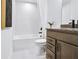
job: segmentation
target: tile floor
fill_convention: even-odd
[[[39,53],[40,51],[39,50],[39,46],[35,43],[35,39],[25,39],[21,40],[14,40],[13,42],[13,46],[14,50],[13,48],[13,54],[12,59],[46,59],[45,56],[45,54],[40,55]]]

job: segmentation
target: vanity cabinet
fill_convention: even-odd
[[[77,57],[78,53],[76,52],[78,52],[77,48],[78,49],[77,47],[63,42],[59,41],[57,41],[57,59],[79,59],[77,58],[78,56]]]
[[[55,54],[48,49],[47,49],[46,53],[47,52],[46,56],[47,54],[46,58],[49,59],[55,59]]]
[[[66,29],[68,30],[60,29],[47,29],[47,36],[46,49],[46,59],[78,59],[78,31],[76,30],[72,30],[68,29],[70,30]]]
[[[55,40],[49,37],[47,37],[46,50],[46,58],[49,59],[55,59]]]

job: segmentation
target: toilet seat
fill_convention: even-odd
[[[36,43],[41,44],[46,43],[46,39],[39,39],[35,41]]]

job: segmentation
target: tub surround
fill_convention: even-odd
[[[77,59],[78,57],[77,50],[78,52],[78,29],[76,28],[55,28],[51,29],[47,29],[47,38],[46,42],[47,40],[46,44],[47,48],[46,46],[46,58],[49,59]]]

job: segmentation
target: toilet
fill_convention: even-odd
[[[45,49],[46,43],[46,39],[39,39],[35,40],[35,42],[39,49],[38,55],[42,55],[45,54]]]

